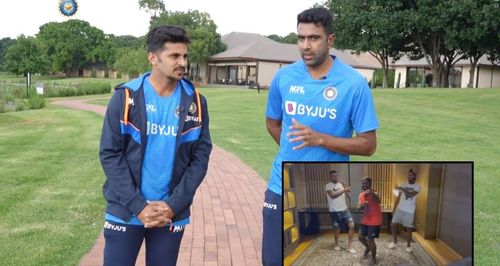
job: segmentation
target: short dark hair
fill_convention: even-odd
[[[367,182],[371,185],[372,183],[372,178],[367,176],[361,179],[362,183]]]
[[[329,170],[329,175],[335,174],[336,176],[338,174],[336,170],[331,170],[330,172]]]
[[[416,178],[417,174],[413,169],[409,169],[409,171],[407,172],[412,173]]]
[[[299,23],[313,23],[317,26],[322,25],[327,35],[334,34],[333,18],[331,12],[327,9],[323,7],[319,7],[317,8],[313,8],[305,10],[297,15],[297,27]]]
[[[147,42],[148,52],[156,52],[163,49],[163,47],[166,42],[177,43],[184,43],[189,44],[190,40],[185,30],[179,26],[161,25],[163,26],[158,26],[150,30],[147,36]]]

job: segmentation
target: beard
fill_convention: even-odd
[[[302,60],[304,61],[307,66],[312,67],[316,67],[322,64],[326,59],[329,55],[328,49],[324,51],[326,52],[316,53],[309,51],[300,51]]]

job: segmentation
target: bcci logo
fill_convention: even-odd
[[[324,90],[323,94],[324,98],[329,101],[331,101],[335,99],[337,95],[337,91],[335,87],[328,87]]]
[[[78,9],[78,5],[76,1],[77,0],[60,0],[59,3],[59,10],[64,16],[68,16],[68,17],[72,16],[76,13]]]
[[[175,116],[178,118],[179,118],[180,114],[180,108],[181,107],[177,106],[174,111]]]
[[[196,104],[194,102],[190,105],[189,112],[189,113],[194,114],[197,110]]]

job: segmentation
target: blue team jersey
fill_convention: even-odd
[[[144,81],[144,95],[146,107],[147,125],[147,143],[142,166],[142,179],[141,190],[145,200],[156,201],[169,199],[167,194],[170,185],[174,164],[176,136],[178,132],[179,116],[179,108],[182,89],[179,82],[173,93],[169,96],[159,96],[152,86],[148,77]],[[139,219],[134,215],[131,221],[127,223],[119,218],[107,213],[105,219],[117,222],[138,225],[142,225]],[[189,223],[189,217],[182,220],[176,221],[173,225],[184,225]]]
[[[378,124],[370,89],[365,79],[353,68],[343,63],[337,58],[332,56],[334,64],[325,78],[316,80],[311,77],[304,62],[301,60],[279,70],[272,81],[268,97],[266,116],[271,119],[282,121],[282,129],[280,139],[280,148],[273,164],[268,189],[280,195],[282,194],[282,178],[281,167],[282,161],[349,161],[349,155],[334,152],[322,147],[307,147],[297,150],[291,149],[302,142],[290,143],[287,134],[294,118],[300,123],[309,127],[318,132],[344,138],[352,138],[354,130],[357,134],[378,129]]]

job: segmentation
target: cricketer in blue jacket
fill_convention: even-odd
[[[142,242],[146,240],[146,265],[175,265],[185,225],[189,223],[190,209],[196,191],[207,172],[209,157],[212,147],[209,130],[209,120],[206,100],[183,75],[187,64],[187,46],[189,39],[182,28],[171,26],[161,26],[152,30],[148,35],[148,59],[152,66],[152,71],[124,84],[117,86],[108,106],[104,121],[100,146],[100,158],[106,177],[103,189],[104,196],[107,201],[104,230],[105,243],[104,254],[104,265],[134,265]]]

